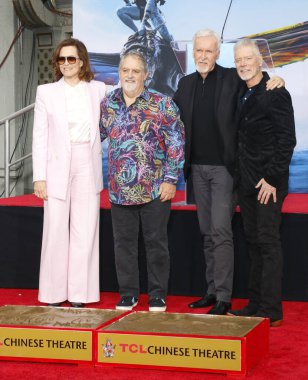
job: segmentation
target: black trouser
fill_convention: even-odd
[[[112,204],[111,209],[113,228],[115,256],[116,269],[119,286],[119,291],[121,296],[133,296],[138,297],[139,293],[138,243],[139,228],[141,223],[146,252],[147,262],[148,286],[148,292],[150,297],[158,297],[163,298],[167,295],[170,266],[170,260],[168,247],[167,226],[170,214],[170,201],[162,202],[158,198],[148,203],[140,205],[127,206]]]
[[[271,196],[268,205],[261,204],[257,199],[257,194],[247,195],[240,189],[239,194],[239,201],[250,261],[249,290],[249,303],[258,310],[258,315],[271,318],[274,320],[282,319],[282,310],[281,297],[283,258],[280,237],[281,211],[282,204],[287,192],[285,191],[277,192],[277,201],[275,204]]]

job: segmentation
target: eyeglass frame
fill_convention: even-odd
[[[61,66],[65,64],[66,62],[70,65],[76,64],[77,60],[81,60],[80,59],[79,57],[71,56],[59,56],[57,59],[57,63]],[[59,62],[63,60],[64,59],[63,63]],[[72,62],[69,61],[71,60]]]

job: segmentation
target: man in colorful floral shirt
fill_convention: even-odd
[[[121,86],[104,99],[101,105],[101,119],[100,128],[102,140],[109,137],[108,160],[109,187],[114,239],[116,268],[121,299],[115,308],[122,310],[130,310],[138,303],[139,289],[138,246],[139,227],[141,223],[146,252],[147,260],[149,304],[149,311],[166,311],[165,299],[167,292],[169,273],[169,257],[167,231],[171,200],[176,193],[176,184],[184,164],[184,128],[179,116],[179,111],[172,99],[146,87],[145,82],[148,71],[146,60],[140,52],[132,50],[122,55],[119,66],[119,74]]]

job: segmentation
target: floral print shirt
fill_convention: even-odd
[[[184,163],[184,127],[179,116],[179,110],[171,98],[153,90],[146,88],[131,106],[127,107],[123,96],[122,89],[118,88],[108,95],[101,103],[101,114],[100,127],[101,139],[109,138],[108,157],[109,196],[111,202],[115,204],[128,205],[145,204],[158,197],[159,188],[162,182],[176,184]]]

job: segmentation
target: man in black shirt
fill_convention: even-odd
[[[289,166],[296,141],[294,119],[291,97],[286,88],[280,88],[273,91],[266,91],[267,73],[261,72],[262,58],[256,42],[247,38],[239,41],[235,46],[234,50],[236,67],[239,75],[244,81],[238,99],[238,120],[239,124],[238,141],[239,200],[250,262],[249,290],[249,303],[243,309],[230,311],[236,316],[251,316],[268,317],[272,327],[280,326],[283,318],[281,298],[282,276],[282,251],[280,237],[281,209],[285,197],[288,191]]]

